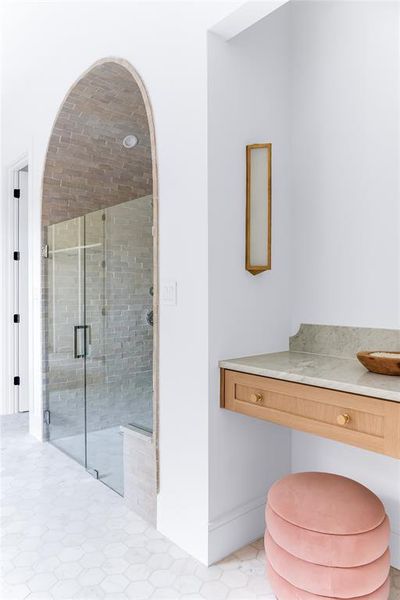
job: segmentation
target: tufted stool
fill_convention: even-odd
[[[382,503],[370,490],[355,481],[341,476],[326,473],[310,472],[289,475],[274,484],[269,491],[266,510],[266,523],[265,546],[267,561],[267,573],[272,587],[279,600],[325,600],[357,598],[357,600],[387,600],[389,593],[389,579],[390,559],[388,547],[390,531],[389,522]]]

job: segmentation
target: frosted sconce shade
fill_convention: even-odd
[[[246,146],[246,270],[255,275],[271,268],[271,143],[265,144],[255,144]]]

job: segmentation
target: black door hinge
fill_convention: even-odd
[[[14,314],[13,317],[13,322],[16,323],[20,323],[20,315],[18,314]]]
[[[14,251],[13,255],[13,259],[16,261],[19,261],[20,259],[20,252],[18,251]]]
[[[13,193],[14,198],[19,199],[20,197],[20,189],[15,189],[14,188]]]
[[[98,470],[90,467],[89,468],[88,466],[87,471],[90,475],[96,479],[99,479],[99,474]]]
[[[20,376],[15,376],[14,379],[14,384],[15,386],[19,386],[20,384]]]

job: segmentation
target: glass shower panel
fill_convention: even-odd
[[[83,218],[77,218],[47,227],[47,238],[48,254],[45,265],[47,282],[47,309],[48,313],[46,337],[48,362],[48,408],[50,417],[49,430],[49,440],[55,445],[81,463],[85,465],[85,372],[83,356],[84,352],[84,222]]]
[[[152,320],[153,298],[152,294],[153,276],[152,202],[151,196],[123,203],[85,216],[85,291],[86,323],[91,334],[90,350],[86,359],[86,371],[87,455],[88,467],[94,469],[101,480],[123,495],[123,466],[121,425],[130,425],[152,432],[152,363],[153,335]]]
[[[120,425],[130,425],[151,433],[153,424],[152,398],[153,394],[153,276],[152,197],[147,196],[47,227],[48,257],[46,261],[47,319],[46,343],[48,350],[48,378],[49,440],[81,463],[98,478],[119,493],[123,494],[123,442]]]
[[[129,424],[147,431],[152,431],[153,423],[152,401],[153,349],[153,279],[152,196],[146,196],[107,209],[106,228],[106,288],[107,310],[106,333],[106,352],[107,362],[112,368],[112,395],[114,404],[118,407],[118,416],[121,424]]]

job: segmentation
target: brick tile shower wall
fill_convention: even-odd
[[[103,208],[152,194],[152,166],[150,136],[145,106],[139,88],[130,73],[117,63],[105,63],[94,68],[77,83],[65,101],[55,123],[49,143],[43,185],[43,204],[42,217],[43,225],[64,221]],[[134,149],[126,149],[121,142],[127,134],[135,134],[140,142]]]
[[[104,244],[87,251],[86,268],[86,321],[91,324],[92,341],[87,372],[87,423],[89,431],[109,426],[131,423],[150,428],[152,424],[152,328],[145,317],[152,308],[152,283],[152,201],[150,196],[126,203],[105,210],[104,233]],[[87,215],[86,220],[86,232],[92,226],[96,230],[97,222],[91,223],[92,215]],[[98,278],[103,263],[103,277]]]
[[[152,330],[145,318],[152,305],[152,298],[149,293],[152,283],[152,182],[150,138],[145,108],[139,88],[128,71],[113,62],[94,67],[71,91],[56,121],[48,150],[44,180],[43,203],[43,238],[53,250],[81,246],[85,237],[86,245],[99,244],[85,250],[86,298],[86,322],[91,325],[91,346],[87,366],[87,421],[88,431],[135,421],[142,425],[151,424],[152,384]],[[72,358],[73,325],[82,323],[83,279],[83,251],[79,249],[54,253],[47,259],[43,259],[43,372],[45,405],[51,409],[52,423],[51,437],[55,438],[84,433],[83,360]],[[139,145],[132,149],[123,148],[122,138],[131,132],[139,138]],[[59,246],[53,248],[52,235]]]

